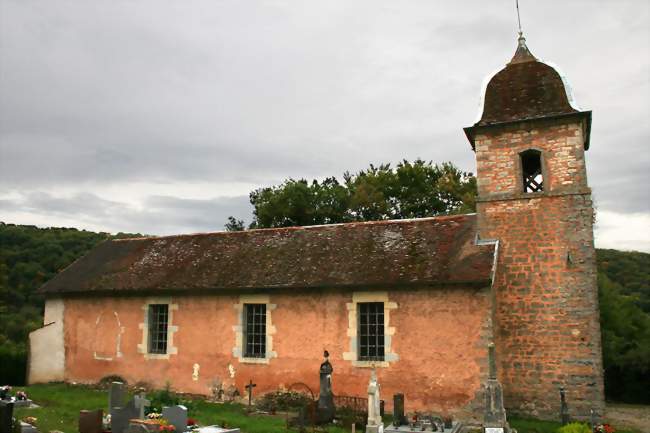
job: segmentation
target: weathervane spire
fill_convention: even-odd
[[[522,38],[523,36],[523,34],[521,24],[520,13],[518,0],[514,0],[516,1],[516,8],[518,24],[518,29],[519,37]]]
[[[515,0],[518,24],[518,45],[515,54],[509,64],[529,62],[530,61],[535,61],[536,59],[529,50],[526,44],[526,40],[523,34],[521,23],[519,7],[519,1]]]

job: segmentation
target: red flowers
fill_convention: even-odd
[[[187,418],[187,424],[188,426],[192,426],[197,424],[196,420],[192,418]]]
[[[162,432],[168,432],[172,433],[175,432],[175,427],[172,425],[160,425],[159,427],[159,431]]]
[[[593,430],[597,433],[614,433],[617,431],[614,427],[607,423],[603,424],[601,424],[596,426]]]

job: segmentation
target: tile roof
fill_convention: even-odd
[[[373,287],[420,284],[490,283],[495,249],[493,245],[476,245],[476,215],[459,215],[406,220],[398,220],[213,233],[105,241],[65,269],[41,287],[40,291],[45,294],[106,292],[127,293],[158,291],[224,291],[250,289]]]

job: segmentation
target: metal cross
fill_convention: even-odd
[[[258,385],[254,384],[252,380],[250,380],[248,385],[245,386],[245,387],[248,391],[248,401],[249,411],[252,405],[252,400],[253,388],[257,386]]]

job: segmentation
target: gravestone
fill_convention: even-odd
[[[503,403],[503,394],[502,387],[497,378],[496,360],[495,347],[494,343],[489,343],[488,348],[489,376],[484,389],[485,393],[485,402],[484,425],[485,433],[509,433],[510,429],[507,421],[506,414]]]
[[[124,432],[125,433],[150,433],[149,429],[144,425],[140,424],[130,424]]]
[[[36,427],[28,423],[26,423],[21,421],[17,421],[17,423],[19,423],[21,433],[39,433]]]
[[[138,411],[138,418],[140,419],[144,419],[145,417],[145,409],[150,406],[150,402],[143,393],[142,394],[134,396],[134,397],[133,401],[135,406]]]
[[[381,416],[380,403],[380,386],[378,382],[375,369],[373,368],[367,391],[368,395],[368,420],[366,426],[366,433],[383,433],[384,429]]]
[[[109,389],[109,412],[112,416],[113,412],[113,408],[124,407],[127,395],[125,385],[121,382],[112,382]]]
[[[561,424],[564,425],[568,424],[570,420],[569,419],[569,413],[568,406],[566,401],[565,390],[562,386],[560,389],[561,406],[560,417]]]
[[[240,433],[240,429],[238,428],[227,428],[221,427],[214,425],[216,426],[210,426],[202,427],[197,430],[198,433]]]
[[[404,395],[400,393],[393,395],[393,425],[396,426],[407,425],[407,420],[405,414],[404,399]]]
[[[13,433],[13,403],[6,401],[0,401],[0,433]]]
[[[177,433],[184,433],[187,429],[187,407],[180,405],[175,405],[177,406],[164,407],[162,411],[162,417],[166,419],[169,423],[175,427]]]
[[[79,427],[79,433],[102,433],[103,429],[103,410],[100,409],[91,411],[87,410],[81,410],[79,416],[78,429]]]
[[[138,418],[140,413],[140,409],[135,406],[135,400],[131,400],[123,407],[116,407],[112,409],[111,418],[111,433],[124,433],[128,427],[131,419]]]
[[[327,350],[324,350],[324,360],[319,369],[320,381],[320,388],[317,409],[318,416],[317,417],[319,423],[327,423],[333,420],[335,411],[331,381],[331,377],[333,372],[333,368],[328,358],[329,354]]]
[[[252,402],[253,388],[257,386],[251,379],[247,385],[244,387],[247,389],[248,393],[248,410],[251,411],[252,409]]]

